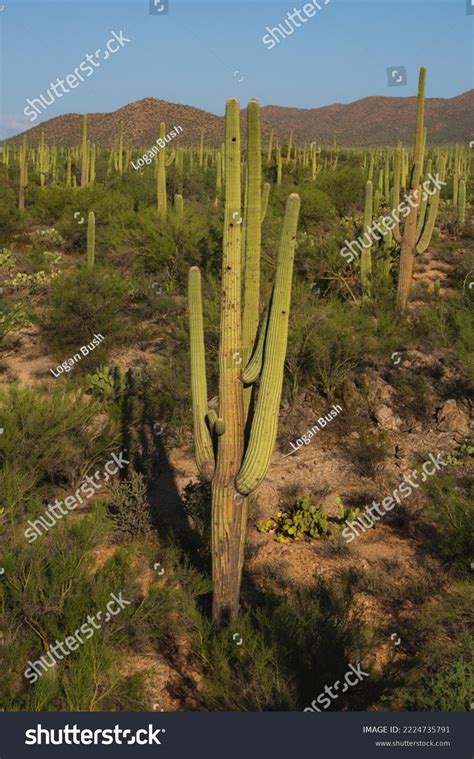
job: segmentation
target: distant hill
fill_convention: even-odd
[[[297,140],[311,140],[317,138],[325,142],[336,140],[340,146],[379,146],[413,141],[416,107],[416,97],[368,97],[349,104],[336,104],[319,108],[305,109],[276,106],[262,107],[262,131],[264,141],[273,127],[279,140],[285,140],[291,128]],[[89,138],[102,147],[111,147],[123,123],[125,140],[128,146],[147,148],[153,144],[159,135],[159,122],[164,121],[168,131],[175,125],[184,128],[179,138],[179,145],[197,144],[201,128],[205,128],[206,144],[219,145],[223,139],[223,118],[190,106],[175,104],[152,98],[146,98],[127,105],[113,112],[89,114]],[[444,144],[474,140],[474,89],[451,99],[426,99],[426,122],[430,144]],[[82,114],[69,114],[51,119],[27,131],[29,145],[36,146],[43,131],[46,141],[68,147],[80,144],[82,131]],[[245,127],[245,110],[241,124]],[[16,142],[21,136],[17,135],[11,142]]]
[[[346,105],[338,104],[312,109],[302,109],[273,106],[267,106],[262,109],[262,119],[280,133],[293,129],[296,138],[309,139],[317,136],[325,141],[332,141],[335,137],[338,144],[346,146],[379,146],[393,144],[399,140],[405,143],[413,143],[417,103],[417,97],[404,98],[400,97],[368,97]],[[426,99],[426,123],[429,144],[442,144],[458,142],[466,142],[474,138],[474,89],[461,95],[450,99]]]

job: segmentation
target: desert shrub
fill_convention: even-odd
[[[205,663],[205,679],[203,683],[202,698],[204,708],[215,710],[273,711],[302,710],[330,683],[347,670],[349,662],[360,662],[370,649],[371,631],[351,609],[353,594],[353,584],[349,576],[343,576],[336,587],[320,584],[297,592],[291,596],[260,595],[256,600],[254,613],[243,613],[230,634],[229,629],[210,635],[210,628],[205,628],[201,645],[201,655]],[[357,708],[362,710],[370,697],[362,684],[347,696],[333,702],[332,709]],[[370,687],[376,688],[376,676]]]
[[[287,367],[294,395],[303,388],[312,388],[323,394],[331,401],[339,397],[345,382],[352,370],[362,361],[366,351],[366,343],[367,319],[361,314],[355,322],[353,310],[349,304],[330,298],[315,305],[311,290],[301,287],[295,287],[287,354]],[[313,305],[308,306],[312,297]]]
[[[469,627],[472,604],[472,583],[466,582],[449,587],[444,593],[426,601],[416,616],[400,629],[399,634],[409,658],[403,681],[385,700],[389,700],[392,708],[402,710],[440,712],[457,711],[469,711],[472,699],[472,663],[474,649]]]
[[[190,482],[184,490],[183,505],[185,511],[192,521],[194,529],[196,530],[201,540],[201,544],[206,555],[210,555],[211,545],[211,484],[200,477],[197,482]]]
[[[422,311],[414,326],[416,332],[420,341],[425,348],[433,350],[446,349],[446,360],[460,372],[462,377],[470,383],[474,383],[474,290],[468,290],[463,300],[447,299],[433,304]]]
[[[117,531],[127,538],[132,538],[144,536],[151,530],[152,524],[150,513],[150,505],[147,499],[147,486],[144,476],[130,468],[126,478],[117,483],[111,484],[110,489],[113,498],[109,506],[109,512]]]
[[[118,552],[100,569],[93,573],[91,559],[87,554],[107,532],[103,513],[96,511],[75,523],[60,523],[43,538],[43,551],[25,543],[12,541],[4,555],[5,573],[1,588],[3,644],[0,648],[2,675],[0,698],[2,708],[29,711],[49,710],[96,711],[109,708],[116,702],[133,709],[143,705],[137,687],[124,688],[120,667],[126,648],[126,629],[141,612],[135,609],[135,598],[130,561],[126,554]],[[63,641],[100,609],[103,622],[88,639],[83,635],[83,643],[39,677],[35,683],[25,679],[29,664],[45,655],[53,641]],[[104,622],[106,607],[113,593],[121,593],[130,604]]]
[[[18,230],[18,226],[20,219],[20,213],[17,207],[17,195],[15,191],[2,186],[0,189],[0,244],[6,243],[13,232]]]
[[[469,489],[461,489],[453,478],[445,476],[438,476],[427,481],[426,486],[427,501],[424,511],[426,517],[435,529],[435,535],[432,542],[433,548],[440,557],[451,564],[459,571],[470,572],[469,563],[473,559],[474,549],[474,486]]]
[[[427,379],[421,375],[412,373],[406,373],[395,376],[394,385],[397,391],[397,408],[400,413],[412,415],[416,420],[423,421],[431,419],[435,410],[435,402],[433,390]]]
[[[322,173],[318,178],[318,188],[329,196],[337,211],[340,216],[345,216],[350,212],[354,210],[363,208],[365,195],[366,177],[362,169],[354,167],[344,167],[333,172],[329,171]]]
[[[361,476],[368,477],[374,477],[379,471],[388,455],[387,436],[385,430],[377,430],[375,431],[364,429],[358,433],[356,437],[344,442],[342,447],[345,452],[348,459],[352,464],[354,468]]]
[[[34,248],[36,248],[42,251],[60,248],[64,245],[64,239],[54,227],[53,228],[38,230],[34,231],[30,236],[30,240]]]
[[[119,317],[127,296],[127,285],[119,275],[105,266],[96,266],[91,272],[83,268],[57,279],[52,287],[48,301],[46,314],[40,320],[44,338],[56,354],[63,360],[66,354],[72,355],[79,351],[80,347],[93,339],[94,334],[99,333],[105,337],[104,342],[76,366],[75,370],[83,371],[89,368],[91,361],[94,366],[100,365],[114,344],[118,342],[123,332]]]
[[[4,305],[4,301],[0,298],[0,345],[2,345],[7,335],[15,330],[31,325],[31,319],[26,308],[23,304],[19,303],[13,305],[7,304]]]
[[[98,410],[96,404],[90,400],[55,389],[45,393],[12,386],[0,392],[0,417],[4,431],[0,438],[0,490],[10,510],[18,516],[35,502],[39,506],[42,496],[50,495],[53,487],[71,485],[112,447],[113,435],[111,426],[107,423],[98,424],[95,418]]]

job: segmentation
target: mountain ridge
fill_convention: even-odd
[[[417,97],[369,96],[347,104],[337,103],[315,108],[297,108],[285,106],[267,105],[261,108],[262,134],[265,141],[273,127],[278,140],[284,141],[292,129],[296,141],[320,140],[324,142],[334,142],[349,147],[365,147],[395,144],[399,141],[410,144],[413,140]],[[89,138],[101,147],[110,148],[118,136],[121,122],[123,123],[125,144],[135,148],[146,148],[154,143],[159,135],[159,122],[164,121],[168,132],[176,125],[184,127],[179,139],[181,145],[197,144],[202,127],[206,134],[206,145],[218,146],[224,139],[224,118],[196,107],[173,103],[155,98],[148,97],[120,107],[113,112],[88,114]],[[432,98],[426,100],[426,122],[429,144],[436,145],[469,141],[474,135],[474,89],[451,98]],[[72,147],[81,143],[83,114],[71,113],[49,119],[7,140],[13,144],[19,141],[26,132],[30,146],[36,146],[43,131],[46,141],[66,147]],[[242,111],[242,122],[245,127],[245,107]]]

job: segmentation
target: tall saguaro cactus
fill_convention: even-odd
[[[87,252],[86,261],[87,269],[91,271],[93,269],[95,261],[95,215],[92,211],[88,214],[87,237]]]
[[[248,194],[252,233],[246,247],[244,307],[242,311],[241,185],[239,103],[235,98],[227,101],[225,133],[225,200],[219,357],[219,413],[208,410],[200,274],[198,267],[191,267],[189,274],[189,301],[191,356],[191,376],[196,462],[201,475],[212,483],[212,555],[213,577],[213,619],[217,623],[235,619],[238,613],[247,517],[247,495],[254,491],[266,474],[275,442],[287,339],[293,260],[300,201],[297,195],[290,195],[286,208],[273,295],[257,340],[255,316],[259,309],[258,276],[256,270],[260,257],[260,240],[255,227],[261,223],[260,134],[258,102],[249,103],[249,151]],[[250,413],[246,429],[245,420],[244,384],[253,383],[261,374],[261,381],[254,414]],[[243,336],[243,324],[247,325]]]
[[[440,192],[437,188],[428,207],[423,210],[424,219],[420,220],[421,212],[421,182],[423,174],[423,167],[426,136],[424,119],[426,68],[422,66],[419,77],[417,119],[413,162],[409,184],[408,196],[413,202],[409,202],[409,212],[406,219],[401,240],[400,261],[397,294],[398,307],[402,311],[406,309],[411,288],[415,254],[424,252],[430,243],[439,207]],[[444,174],[444,158],[440,162],[441,175]],[[399,198],[394,193],[394,208],[398,205]],[[394,235],[397,240],[397,230],[394,230]]]
[[[25,207],[25,191],[28,185],[28,153],[27,138],[24,134],[23,142],[19,152],[20,177],[19,182],[19,211],[24,211]]]
[[[361,271],[361,280],[363,299],[366,300],[371,296],[372,274],[372,258],[371,247],[372,249],[370,234],[369,230],[372,224],[373,210],[373,186],[372,181],[368,180],[366,184],[366,189],[364,213],[363,226],[363,235],[368,237],[369,241],[362,252],[360,261]]]

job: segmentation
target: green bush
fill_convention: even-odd
[[[470,565],[474,558],[474,485],[469,489],[460,487],[455,480],[446,476],[440,476],[430,479],[426,484],[427,502],[425,509],[426,517],[434,527],[436,532],[433,542],[433,548],[439,557],[448,562],[461,572],[471,572]]]
[[[152,527],[150,511],[150,505],[147,500],[147,486],[144,476],[130,468],[126,478],[117,483],[111,484],[110,488],[112,500],[109,506],[109,512],[117,531],[127,538],[134,538],[147,535]]]
[[[359,475],[366,477],[375,477],[382,466],[388,455],[387,434],[384,430],[373,431],[373,430],[362,429],[356,438],[344,442],[343,447],[348,459]]]
[[[12,516],[18,519],[34,504],[39,507],[43,496],[51,497],[53,488],[72,485],[109,451],[113,444],[113,434],[111,426],[103,421],[99,425],[96,418],[99,409],[94,402],[74,394],[68,394],[58,388],[44,392],[12,386],[0,392],[0,417],[4,431],[0,438],[0,492]]]
[[[60,359],[64,360],[79,351],[81,346],[92,341],[94,334],[101,333],[105,339],[94,351],[87,356],[75,367],[75,371],[84,372],[92,366],[99,366],[112,348],[124,334],[122,310],[127,299],[128,286],[122,277],[107,267],[98,265],[91,271],[83,268],[57,279],[54,283],[49,296],[46,313],[40,320],[44,338],[48,345]]]

